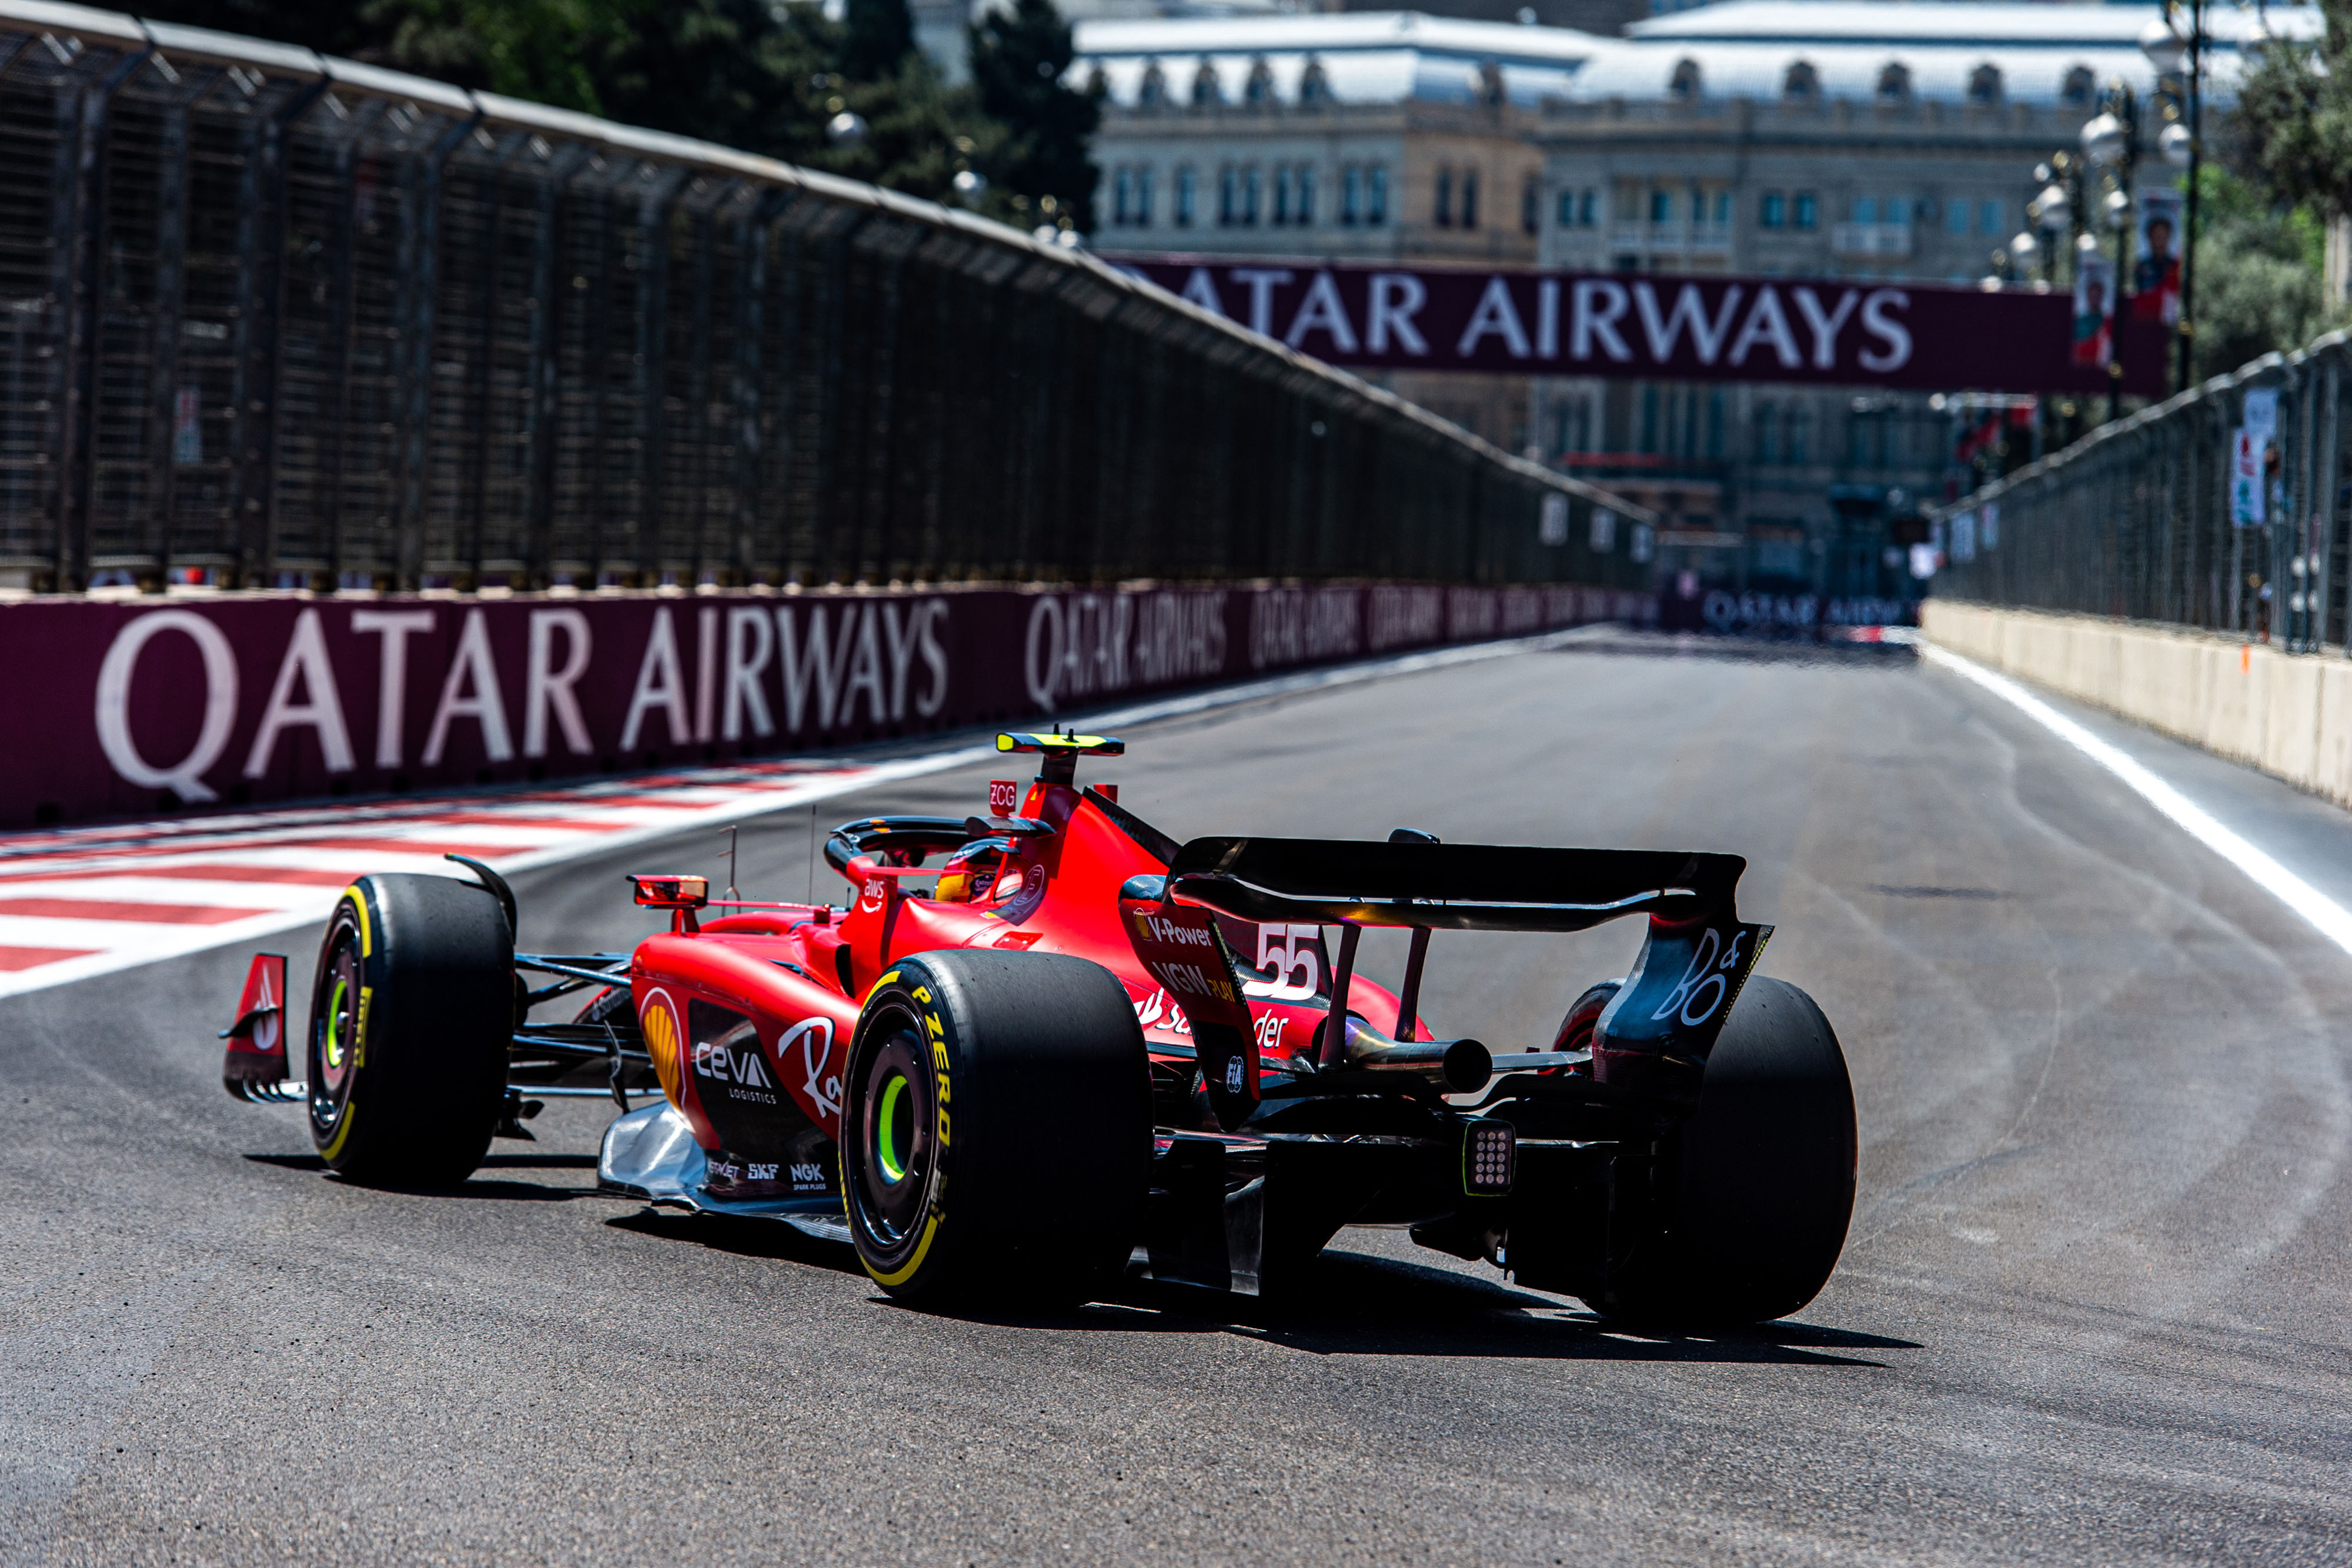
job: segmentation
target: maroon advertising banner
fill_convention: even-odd
[[[1389,586],[1070,591],[991,590],[492,599],[314,597],[274,594],[107,601],[34,599],[0,607],[0,666],[12,671],[0,706],[15,750],[0,775],[0,825],[23,826],[278,800],[477,785],[785,753],[984,724],[1053,718],[1151,693],[1405,650],[1524,634],[1601,621],[1655,622],[1654,596],[1584,587],[1485,588]]]
[[[1179,256],[1108,256],[1111,264],[1305,353],[1342,367],[1601,376],[1607,378],[1766,382],[2042,393],[2109,390],[2105,296],[2080,304],[2073,295],[1869,280],[1545,273]],[[2127,319],[2120,324],[2124,390],[2137,396],[2165,396],[2167,328],[2158,319]]]

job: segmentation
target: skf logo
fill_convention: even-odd
[[[665,989],[656,988],[648,993],[640,1010],[640,1030],[664,1092],[673,1104],[680,1103],[682,1091],[681,1044],[684,1035],[674,1003]]]

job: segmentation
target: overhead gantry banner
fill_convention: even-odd
[[[1759,382],[2027,392],[2106,392],[2112,383],[2108,353],[2118,351],[2126,392],[2163,396],[2167,328],[2128,313],[2116,332],[2104,298],[1889,280],[1505,271],[1132,254],[1106,258],[1129,272],[1297,350],[1342,367],[1577,375],[1627,379]]]

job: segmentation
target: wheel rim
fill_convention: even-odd
[[[911,1245],[924,1219],[935,1177],[933,1085],[919,1040],[909,1027],[893,1029],[870,1053],[862,1074],[857,1103],[858,1122],[850,1145],[856,1156],[850,1186],[852,1214],[869,1249],[887,1257]]]
[[[358,1064],[358,1017],[362,966],[356,928],[346,919],[338,919],[321,970],[320,990],[322,1000],[314,1006],[309,1049],[310,1104],[313,1121],[321,1134],[331,1134],[344,1114]]]

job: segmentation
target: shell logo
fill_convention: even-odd
[[[665,989],[656,988],[648,995],[640,1010],[641,1033],[665,1093],[673,1105],[682,1105],[683,1068],[682,1047],[684,1034],[675,1005]]]

